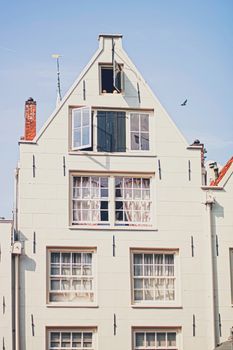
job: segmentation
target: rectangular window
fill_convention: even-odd
[[[173,302],[177,299],[176,292],[176,276],[175,253],[157,251],[139,252],[132,252],[132,277],[133,301],[135,304],[140,303],[144,303],[149,304],[165,302],[166,303]]]
[[[175,328],[174,330],[156,329],[150,328],[152,329],[147,329],[135,330],[133,336],[134,345],[133,349],[136,350],[138,349],[143,350],[149,349],[156,350],[156,349],[167,350],[171,349],[172,350],[179,350],[177,336],[177,331]]]
[[[147,223],[151,221],[151,203],[150,182],[150,178],[130,177],[115,177],[115,217],[116,223],[135,223],[133,224]]]
[[[100,68],[100,73],[101,83],[100,81],[101,89],[101,93],[118,93],[122,92],[122,80],[123,74],[122,65],[117,63],[114,59],[114,64],[112,65],[101,65]]]
[[[94,346],[94,333],[93,329],[82,329],[76,328],[78,329],[62,329],[64,330],[58,329],[50,329],[48,332],[48,350],[55,350],[53,349],[60,350],[67,349],[74,350],[76,349],[83,350],[87,349],[94,350],[97,348]]]
[[[91,147],[92,143],[92,123],[91,112],[91,108],[87,107],[82,107],[84,108],[77,108],[72,110],[72,137],[73,139],[72,144],[72,148],[75,149],[79,150],[84,149]]]
[[[73,213],[72,217],[75,224],[85,224],[90,223],[103,224],[109,222],[109,196],[108,181],[108,177],[98,176],[73,176]]]
[[[62,251],[56,250],[49,251],[49,302],[60,302],[89,303],[93,303],[95,298],[94,273],[93,261],[94,251],[92,250],[83,250],[63,250]]]
[[[102,176],[95,175],[91,176],[71,175],[72,187],[72,215],[71,219],[73,225],[98,225],[121,226],[151,226],[152,220],[152,204],[151,181],[151,177],[129,176],[118,176],[114,175]]]
[[[126,152],[126,121],[125,112],[109,111],[97,111],[97,150],[101,152]]]
[[[150,151],[150,127],[149,123],[150,115],[145,113],[131,113],[130,111],[108,110],[93,110],[89,107],[83,107],[79,108],[75,108],[71,110],[72,124],[72,139],[70,146],[73,150],[77,150],[100,152],[106,152],[110,153],[115,152],[125,152],[130,151],[139,152]]]
[[[149,150],[149,114],[130,113],[130,140],[131,150]]]

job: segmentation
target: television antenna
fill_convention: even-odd
[[[62,56],[59,54],[52,54],[52,58],[56,59],[57,67],[57,106],[62,99],[61,92],[60,76],[60,73],[59,58]]]

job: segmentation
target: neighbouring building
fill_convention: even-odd
[[[190,146],[159,102],[122,47],[122,35],[100,35],[98,50],[40,131],[36,134],[36,103],[31,97],[25,103],[25,136],[19,141],[20,155],[16,176],[13,236],[8,223],[0,224],[1,259],[0,264],[1,297],[4,302],[0,322],[2,349],[27,350],[35,349],[54,350],[70,349],[111,350],[212,350],[230,336],[233,323],[232,297],[233,293],[233,196],[232,161],[224,175],[215,173],[213,182],[206,186],[207,177],[204,165],[204,146],[197,140]]]

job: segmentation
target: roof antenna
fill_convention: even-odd
[[[54,54],[53,53],[52,58],[55,58],[57,63],[57,96],[56,105],[57,107],[62,99],[61,94],[60,74],[59,63],[59,58],[62,56],[58,54]]]

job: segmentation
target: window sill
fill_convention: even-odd
[[[85,230],[98,230],[121,231],[158,231],[157,227],[151,226],[113,226],[92,225],[71,225],[67,227],[71,230],[76,230],[80,229]]]
[[[78,151],[71,150],[67,153],[69,153],[69,155],[77,155],[82,156],[80,155],[86,156],[84,155],[99,156],[105,156],[124,157],[144,157],[153,158],[157,157],[157,155],[147,151],[135,152],[131,151],[123,152],[104,152],[88,151],[76,150]]]
[[[47,303],[46,306],[48,308],[98,308],[100,307],[96,304],[95,303],[91,304],[89,303],[85,304],[71,303],[73,302],[66,303],[62,303],[56,302],[58,303]]]
[[[142,309],[146,308],[145,309],[151,308],[155,309],[153,308],[160,309],[183,309],[183,307],[182,305],[174,304],[131,304],[131,307],[137,309]]]

